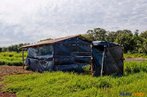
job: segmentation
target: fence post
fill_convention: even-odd
[[[24,49],[22,47],[22,58],[23,68],[23,70],[25,66],[24,61]]]

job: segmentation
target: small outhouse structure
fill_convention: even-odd
[[[80,35],[74,35],[76,36],[71,36],[54,39],[48,39],[40,41],[38,43],[31,45],[27,45],[22,47],[23,49],[27,49],[28,51],[28,55],[26,59],[25,63],[31,70],[36,71],[42,72],[43,71],[50,71],[55,70],[53,71],[60,70],[64,71],[69,70],[75,70],[80,71],[82,68],[84,66],[91,63],[91,42],[87,40],[83,37]]]
[[[123,54],[123,50],[121,45],[115,43],[103,41],[93,41],[92,44],[92,66],[91,71],[92,69],[92,75],[95,76],[110,75],[121,75],[119,76],[123,75],[123,60],[124,62]]]

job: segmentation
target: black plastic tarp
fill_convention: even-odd
[[[93,62],[92,66],[92,70],[93,76],[108,75],[112,74],[117,75],[122,75],[123,73],[123,51],[121,46],[117,44],[109,42],[101,41],[94,41],[93,43],[92,52]]]
[[[28,55],[26,61],[26,65],[27,63],[28,67],[34,71],[38,71],[40,72],[44,71],[61,70],[65,71],[74,69],[72,70],[78,69],[76,70],[81,70],[83,66],[88,65],[91,63],[91,43],[81,39],[79,37],[76,37],[67,39],[51,44],[44,45],[36,47],[32,47],[28,48]]]

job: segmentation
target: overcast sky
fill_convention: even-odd
[[[138,28],[141,31],[147,30],[147,0],[0,0],[0,46],[6,46],[18,43],[33,42],[34,42],[41,39],[48,38],[53,38],[70,35],[85,33],[88,29],[92,29],[96,27],[100,27],[105,29],[108,30],[129,29],[133,31]]]

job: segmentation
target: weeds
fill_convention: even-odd
[[[14,66],[12,65],[17,66],[23,65],[22,64],[22,54],[21,53],[13,52],[0,52],[0,65],[5,65]],[[24,57],[28,56],[27,55],[26,51],[25,53],[25,56]]]
[[[130,62],[125,62],[124,66],[124,70],[126,75],[129,74],[131,74],[141,72],[147,72],[147,62],[145,61],[132,61]]]
[[[98,77],[97,78],[89,76],[90,75],[78,75],[74,73],[53,72],[49,73],[47,72],[42,74],[38,73],[29,74],[21,75],[9,76],[5,78],[4,82],[6,85],[5,89],[2,91],[7,91],[16,93],[18,97],[64,97],[92,97],[102,97],[119,97],[119,93],[122,92],[126,91],[129,92],[135,92],[139,91],[139,90],[143,92],[147,92],[146,86],[147,77],[147,73],[139,72],[141,73],[132,74],[127,76],[121,77],[117,77],[115,78],[110,76]]]
[[[124,75],[126,76],[118,77],[109,76],[99,77],[94,77],[90,76],[90,71],[89,66],[83,68],[85,69],[86,74],[78,74],[70,72],[54,72],[36,73],[19,75],[7,76],[4,79],[3,84],[5,84],[5,88],[3,88],[4,93],[6,91],[15,93],[19,97],[120,97],[121,94],[126,93],[130,93],[131,96],[131,94],[139,92],[144,93],[145,97],[147,96],[147,83],[146,85],[147,79],[147,62],[145,61],[134,61],[136,62],[130,61],[132,62],[125,62],[124,67]],[[12,64],[14,64],[18,63],[21,59],[19,61],[20,54],[10,54],[2,53],[4,54],[0,54],[1,59],[0,64],[9,64],[8,59],[11,63],[16,61],[15,58],[17,59],[17,62]],[[2,56],[6,56],[3,59]]]

